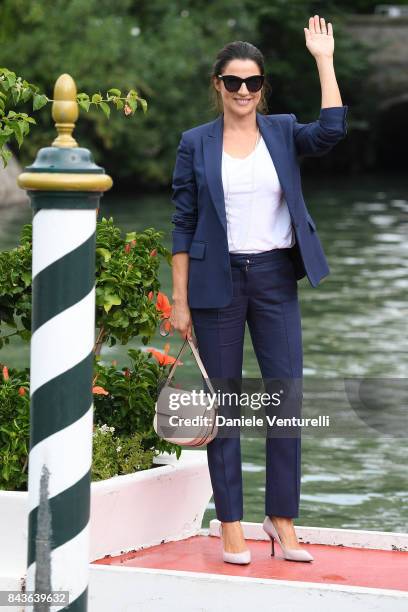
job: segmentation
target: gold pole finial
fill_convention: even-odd
[[[52,108],[52,114],[58,134],[57,138],[52,142],[52,146],[59,147],[77,147],[78,145],[72,134],[79,113],[78,108],[78,104],[76,100],[77,91],[75,82],[69,74],[65,73],[60,75],[55,84]]]

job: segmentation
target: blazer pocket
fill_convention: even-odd
[[[206,245],[207,243],[204,241],[192,240],[191,245],[189,251],[189,257],[191,258],[198,259],[202,259],[205,257]]]
[[[316,231],[316,225],[314,221],[310,215],[311,214],[307,213],[307,220],[310,226],[313,231]]]

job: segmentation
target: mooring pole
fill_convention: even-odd
[[[57,595],[44,604],[32,603],[25,610],[64,610],[87,611],[90,550],[89,533],[93,414],[92,380],[93,376],[93,350],[95,339],[95,249],[96,215],[101,195],[112,186],[112,179],[95,163],[89,150],[79,147],[72,135],[78,115],[75,81],[67,74],[62,74],[55,83],[52,113],[58,134],[51,146],[40,149],[34,163],[19,176],[18,183],[28,191],[33,211],[32,234],[32,332],[30,352],[30,440],[28,482],[29,504],[27,569],[26,592],[69,591],[69,602],[62,606]]]

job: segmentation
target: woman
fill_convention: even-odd
[[[218,54],[213,67],[211,82],[222,111],[217,119],[183,132],[178,149],[173,178],[173,202],[177,208],[173,216],[173,301],[170,322],[183,336],[191,339],[193,325],[201,357],[210,378],[239,379],[242,375],[243,347],[246,321],[263,378],[300,379],[303,369],[301,321],[296,282],[306,275],[314,288],[330,272],[314,222],[308,211],[302,194],[299,163],[300,155],[324,155],[345,135],[347,106],[343,106],[336,80],[333,62],[334,43],[332,25],[315,14],[304,29],[307,48],[316,60],[321,86],[322,106],[318,120],[307,124],[298,123],[294,114],[265,115],[257,111],[265,109],[263,55],[250,43],[238,41],[226,45]],[[300,461],[301,443],[298,437],[266,438],[265,530],[273,543],[278,540],[286,559],[310,561],[314,558],[298,543],[292,519],[298,517],[300,492]],[[240,522],[243,515],[241,454],[239,436],[217,437],[206,447],[217,518],[220,522],[224,561],[236,563],[250,563],[250,552],[246,547]]]

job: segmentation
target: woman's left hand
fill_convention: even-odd
[[[309,18],[309,28],[304,28],[306,43],[306,45],[311,54],[317,59],[323,57],[333,57],[334,51],[334,44],[333,31],[331,22],[328,22],[327,26],[324,18],[320,18],[317,14],[315,16]]]

